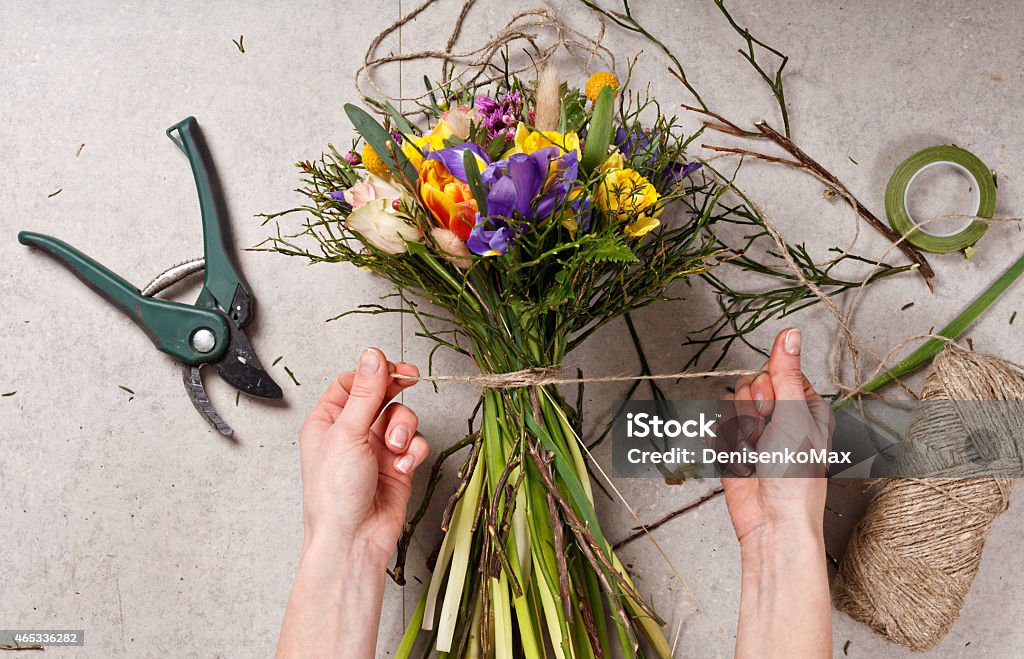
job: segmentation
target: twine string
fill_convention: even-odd
[[[561,369],[547,367],[525,369],[513,372],[495,373],[485,373],[477,375],[435,375],[413,376],[396,373],[391,376],[396,379],[411,381],[438,382],[456,382],[477,384],[486,389],[502,390],[549,385],[562,385],[586,383],[638,381],[681,379],[694,379],[712,377],[743,377],[756,375],[763,371],[744,369],[704,371],[686,371],[675,373],[644,375],[614,375],[587,377],[563,377]]]

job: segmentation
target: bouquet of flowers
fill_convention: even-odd
[[[345,155],[332,148],[320,163],[302,162],[312,216],[302,234],[316,238],[322,253],[313,254],[279,233],[272,241],[277,251],[365,267],[395,283],[406,307],[436,344],[470,356],[483,374],[498,374],[498,384],[483,390],[480,429],[460,444],[472,447],[442,524],[445,534],[433,572],[396,656],[407,657],[420,630],[428,630],[438,652],[470,656],[543,656],[548,645],[557,657],[609,656],[613,642],[628,656],[637,656],[642,636],[660,657],[670,655],[656,614],[635,589],[625,568],[611,549],[595,513],[578,413],[553,385],[531,384],[530,375],[558,372],[566,355],[601,327],[632,310],[663,298],[672,282],[710,269],[722,250],[703,228],[709,217],[697,214],[669,222],[666,207],[689,194],[687,181],[700,165],[685,162],[686,135],[652,103],[624,91],[613,73],[594,73],[581,90],[564,83],[548,68],[534,85],[509,75],[487,90],[445,90],[445,100],[426,106],[432,125],[421,129],[387,103],[379,103],[383,121],[352,105],[345,108],[360,138]],[[437,321],[451,326],[445,333],[436,329]]]
[[[715,341],[727,346],[770,318],[812,304],[811,295],[790,270],[757,261],[750,247],[768,233],[755,205],[720,201],[730,190],[747,199],[709,165],[687,161],[685,148],[701,131],[689,135],[646,94],[633,91],[608,71],[592,74],[581,89],[561,81],[551,67],[529,82],[507,72],[482,86],[457,86],[453,77],[431,86],[415,113],[403,114],[385,100],[366,99],[377,116],[352,105],[344,106],[358,136],[345,154],[331,146],[320,161],[299,163],[310,204],[294,210],[308,214],[301,232],[272,236],[263,248],[319,262],[347,262],[374,272],[395,284],[401,306],[366,305],[366,313],[410,313],[436,345],[471,357],[485,378],[479,429],[442,452],[442,459],[468,446],[469,453],[442,519],[443,538],[432,574],[395,656],[407,657],[422,632],[443,656],[542,657],[550,646],[557,658],[609,657],[614,643],[625,656],[643,656],[640,637],[661,657],[671,655],[657,615],[638,592],[604,534],[594,509],[580,409],[570,406],[551,381],[567,355],[600,328],[638,308],[663,299],[674,282],[700,276],[720,298],[723,315],[697,356]],[[790,263],[831,295],[863,284],[836,278],[831,268],[852,255],[839,256],[821,270],[802,246],[786,246]],[[724,261],[782,282],[780,289],[737,295],[711,269]],[[716,232],[727,223],[746,229],[741,249],[730,248]],[[400,543],[395,577],[402,584],[407,534]],[[881,264],[872,281],[907,269]],[[406,530],[411,534],[436,484],[432,479],[425,502]],[[302,246],[303,239],[316,241],[317,252]]]

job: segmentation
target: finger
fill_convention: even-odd
[[[373,427],[374,434],[381,439],[389,451],[396,454],[400,454],[406,451],[409,446],[410,441],[417,431],[418,425],[418,416],[408,407],[399,403],[392,403],[385,408]]]
[[[353,375],[347,398],[334,426],[350,438],[368,438],[371,426],[379,414],[386,397],[388,386],[392,379],[388,371],[387,361],[382,352],[374,348],[367,348],[360,356],[359,363]]]
[[[390,463],[390,470],[395,477],[411,482],[414,472],[425,460],[429,452],[429,446],[424,438],[421,434],[418,433],[413,436],[405,453],[393,457]]]
[[[774,412],[775,394],[771,382],[771,378],[767,371],[759,372],[753,379],[749,387],[753,398],[756,410],[761,417],[770,417]]]
[[[745,442],[751,447],[755,446],[760,436],[763,425],[762,420],[756,409],[749,384],[745,384],[737,388],[735,396],[735,402],[740,443]]]
[[[311,413],[310,418],[333,425],[337,420],[348,400],[355,376],[355,371],[348,371],[337,376],[331,383],[316,405]],[[383,403],[389,401],[407,388],[416,384],[417,379],[393,379],[389,382]],[[388,362],[389,373],[397,373],[415,378],[419,377],[419,371],[416,366],[403,362],[394,363]]]
[[[806,399],[805,388],[805,379],[802,372],[800,359],[801,351],[802,335],[799,329],[791,328],[782,331],[776,338],[769,360],[769,375],[774,394],[774,401],[800,401]]]

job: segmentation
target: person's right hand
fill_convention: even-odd
[[[777,336],[765,372],[738,380],[734,394],[723,398],[733,404],[740,420],[741,449],[763,451],[781,450],[787,447],[793,450],[828,449],[834,425],[830,407],[815,390],[801,371],[800,357],[802,336],[799,329],[786,329]],[[741,547],[780,531],[784,533],[810,531],[820,538],[827,483],[822,466],[786,466],[758,464],[755,472],[747,477],[722,477],[722,483],[730,516]],[[764,419],[769,416],[773,417],[766,425]]]
[[[356,370],[343,373],[335,378],[302,427],[299,441],[303,491],[303,508],[307,546],[315,536],[342,546],[359,545],[386,561],[394,551],[405,520],[414,471],[427,458],[429,446],[418,430],[418,418],[410,408],[391,400],[417,380],[392,378],[393,373],[415,377],[420,373],[415,366],[402,362],[392,363],[376,348],[368,348],[362,353]]]

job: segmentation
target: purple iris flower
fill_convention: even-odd
[[[659,172],[651,171],[660,156],[661,150],[660,144],[656,143],[652,145],[652,136],[650,130],[626,129],[619,127],[616,132],[614,139],[614,143],[624,158],[629,159],[639,156],[634,162],[641,168],[646,169],[643,173],[663,189],[675,184],[701,167],[701,163],[695,162],[684,164],[676,162],[665,167]]]
[[[483,172],[481,178],[485,190],[487,203],[486,216],[479,215],[467,245],[472,252],[482,255],[503,254],[514,239],[533,225],[564,209],[571,209],[577,217],[578,225],[586,232],[590,223],[590,206],[584,195],[574,197],[573,193],[579,188],[577,155],[573,151],[558,157],[559,150],[555,147],[548,147],[529,154],[513,154],[507,159],[492,163]],[[552,163],[556,171],[551,176]]]
[[[473,142],[466,142],[452,147],[430,151],[426,155],[427,159],[440,161],[454,177],[463,182],[468,182],[465,170],[464,159],[464,150],[470,150],[484,162],[485,167],[490,164],[490,160],[483,148]]]
[[[467,241],[467,246],[472,253],[487,256],[501,255],[506,253],[510,242],[514,236],[512,230],[500,220],[496,220],[492,223],[486,220],[482,222],[478,221],[477,225],[473,228]]]

